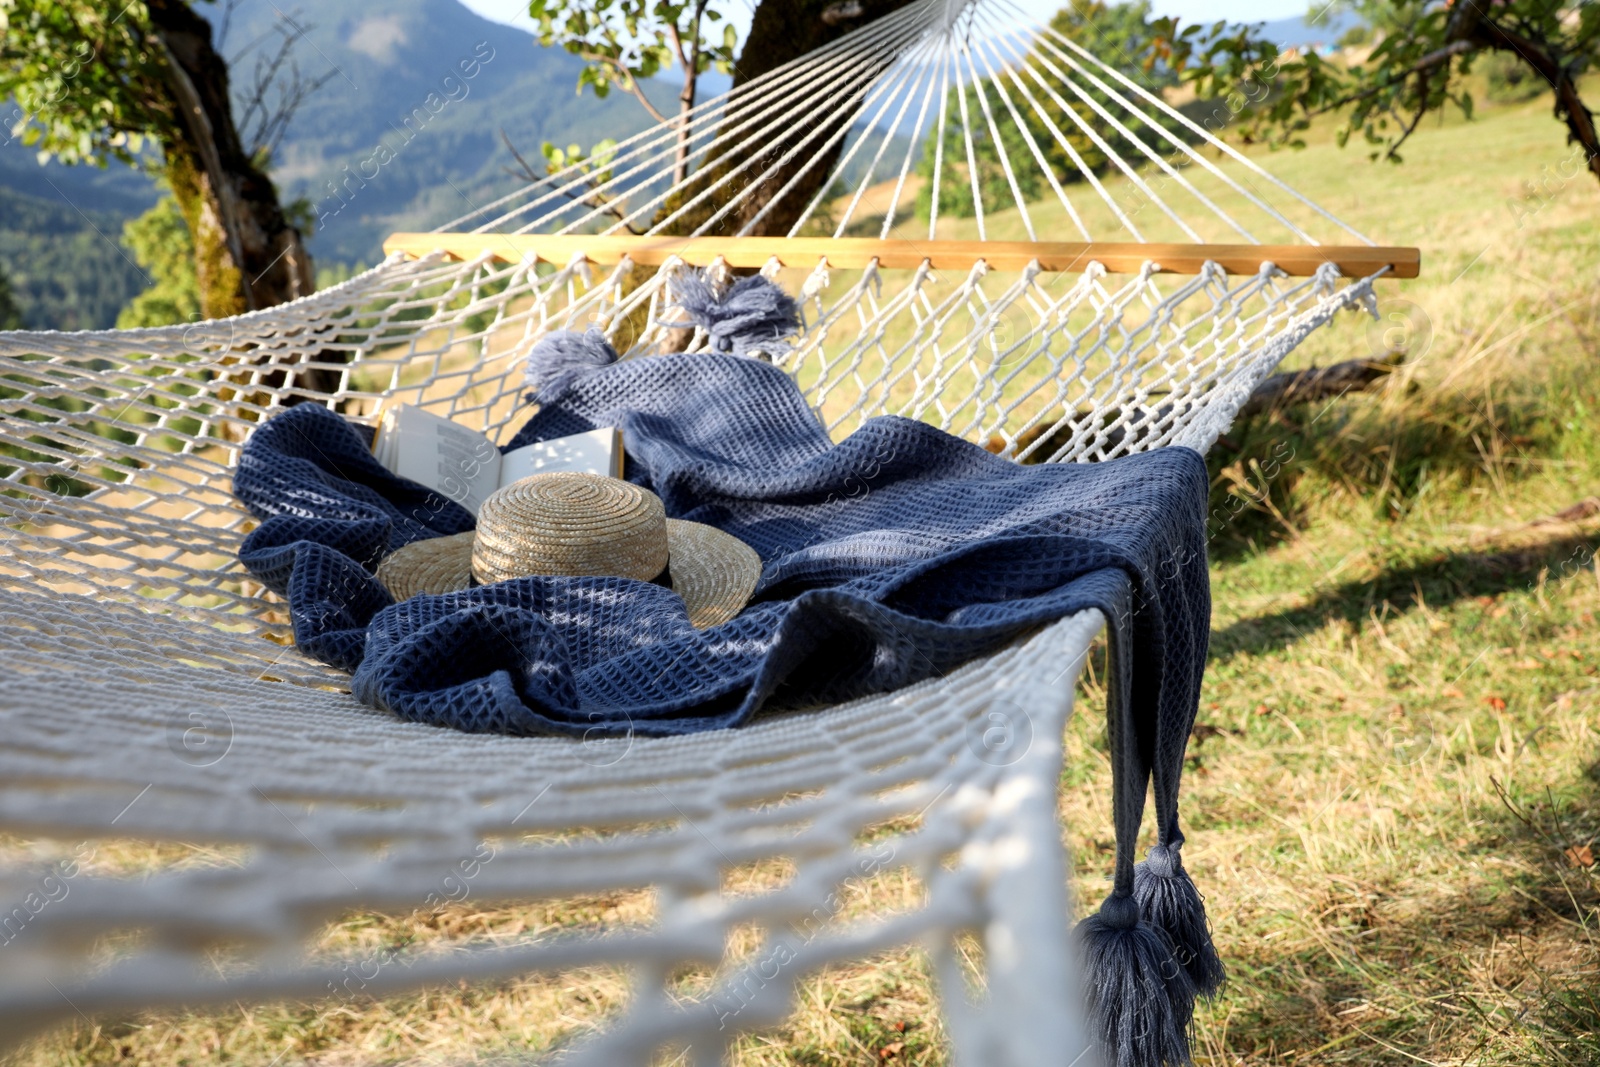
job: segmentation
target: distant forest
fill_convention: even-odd
[[[9,280],[13,296],[26,328],[72,330],[109,328],[114,324],[119,310],[148,284],[141,271],[119,244],[124,217],[116,213],[76,209],[65,203],[49,201],[0,187],[0,264]]]

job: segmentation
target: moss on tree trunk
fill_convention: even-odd
[[[166,176],[193,240],[195,272],[202,313],[206,318],[217,318],[240,314],[246,311],[241,273],[228,247],[227,235],[218,216],[215,195],[205,174],[198,170],[188,152],[180,146],[172,146],[165,153]]]

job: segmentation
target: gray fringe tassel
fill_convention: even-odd
[[[1188,1036],[1196,994],[1186,971],[1175,961],[1169,940],[1158,928],[1140,918],[1138,905],[1131,896],[1114,894],[1105,901],[1098,912],[1081,922],[1076,929],[1087,989],[1091,1027],[1102,1048],[1108,1067],[1184,1067],[1191,1063]]]
[[[787,339],[801,330],[799,303],[778,285],[759,275],[738,278],[720,295],[703,272],[685,271],[673,277],[670,282],[674,304],[687,313],[692,322],[707,331],[712,351],[744,356],[764,355],[768,360],[785,354],[792,348]]]
[[[1185,971],[1199,996],[1211,997],[1220,991],[1226,980],[1225,968],[1215,949],[1201,896],[1182,864],[1179,845],[1156,845],[1148,852],[1146,861],[1136,865],[1134,873],[1134,893],[1142,918],[1163,932],[1170,941],[1175,958]]]
[[[586,332],[566,331],[552,331],[541,338],[527,356],[524,371],[525,384],[530,390],[526,397],[529,402],[545,403],[562,393],[576,376],[585,371],[614,362],[620,357],[599,329],[591,327]]]

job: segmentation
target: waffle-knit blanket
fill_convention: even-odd
[[[1133,896],[1133,846],[1152,774],[1165,870],[1178,876],[1177,781],[1197,704],[1209,632],[1209,591],[1205,555],[1206,466],[1192,449],[1168,448],[1097,464],[1016,465],[917,420],[879,416],[835,446],[786,374],[761,361],[711,353],[668,355],[604,364],[581,353],[607,349],[593,336],[566,335],[535,351],[530,372],[541,406],[507,448],[599,427],[623,429],[629,479],[658,493],[668,515],[718,526],[757,549],[765,568],[753,603],[727,624],[697,632],[670,588],[629,579],[533,577],[394,604],[372,573],[382,555],[418,538],[469,530],[471,515],[382,469],[369,452],[370,433],[320,406],[302,403],[261,426],[241,452],[234,492],[263,522],[242,544],[241,559],[264,584],[288,598],[298,647],[353,674],[358,698],[409,719],[466,730],[522,734],[672,734],[738,725],[769,701],[826,703],[901,686],[949,670],[1046,622],[1096,607],[1110,620],[1113,754],[1119,851],[1114,902]],[[1119,989],[1103,989],[1098,1014],[1112,1044],[1158,1041],[1187,1024],[1184,989],[1171,989],[1175,1017],[1152,1018]],[[1198,935],[1178,917],[1166,936],[1185,969],[1204,971],[1214,964],[1202,914]],[[1109,927],[1132,934],[1134,921],[1108,905]],[[1219,968],[1192,983],[1215,986]]]
[[[240,550],[247,568],[289,602],[297,645],[314,657],[355,672],[358,696],[404,717],[472,731],[589,734],[610,726],[640,734],[666,734],[737,725],[783,686],[786,700],[836,701],[939,674],[1038,625],[1089,607],[1100,607],[1132,645],[1134,705],[1191,717],[1210,628],[1204,526],[1207,480],[1203,460],[1190,449],[1170,448],[1098,464],[1017,465],[918,421],[881,416],[834,446],[787,374],[758,360],[702,353],[646,358],[569,371],[507,448],[603,426],[622,428],[630,480],[656,491],[670,516],[716,525],[757,549],[765,568],[755,599],[737,619],[709,631],[693,630],[678,596],[663,586],[620,578],[528,578],[394,605],[372,572],[383,555],[413,540],[471,529],[466,510],[385,470],[370,454],[370,432],[315,404],[298,404],[261,427],[244,447],[233,484],[236,495],[263,521]]]

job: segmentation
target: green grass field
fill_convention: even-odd
[[[1409,363],[1379,391],[1267,416],[1235,428],[1214,458],[1213,651],[1186,778],[1187,864],[1204,892],[1231,984],[1196,1020],[1197,1058],[1204,1065],[1600,1064],[1600,573],[1594,560],[1600,517],[1551,518],[1600,490],[1600,189],[1586,177],[1558,180],[1571,151],[1542,101],[1419,130],[1401,166],[1375,165],[1323,137],[1308,149],[1263,160],[1287,181],[1384,242],[1424,248],[1424,278],[1382,288],[1413,328]],[[623,975],[600,970],[365,1004],[282,1005],[63,1031],[17,1053],[17,1064],[368,1064],[490,1061],[512,1050],[547,1047],[593,1023],[626,994]],[[941,1064],[945,1053],[924,958],[907,951],[807,980],[795,1018],[781,1030],[743,1041],[741,1064]],[[648,914],[648,900],[627,896],[487,911],[464,905],[429,917],[354,916],[327,934],[330,951],[474,935],[497,938]],[[1093,681],[1070,731],[1062,802],[1081,900],[1092,907],[1106,891],[1112,858],[1109,776]],[[1371,324],[1351,315],[1297,351],[1295,365],[1373,355]],[[915,891],[909,881],[883,876],[859,887],[850,909],[891,909]]]
[[[1591,180],[1552,181],[1571,152],[1542,103],[1420,132],[1401,167],[1374,165],[1325,144],[1270,160],[1284,178],[1381,239],[1424,248],[1425,279],[1386,289],[1417,308],[1432,342],[1381,393],[1298,410],[1234,429],[1238,450],[1216,456],[1213,652],[1186,781],[1190,865],[1203,888],[1232,979],[1226,994],[1198,1018],[1199,1059],[1212,1064],[1600,1064],[1600,878],[1593,862],[1600,848],[1600,574],[1593,559],[1600,524],[1541,521],[1600,491],[1600,391],[1593,372],[1600,353],[1600,192]],[[1099,725],[1086,715],[1074,721],[1065,801],[1084,897],[1097,900],[1110,866],[1108,815]],[[1304,346],[1295,363],[1365,355],[1364,325],[1344,323]],[[1523,183],[1549,183],[1530,201]]]

